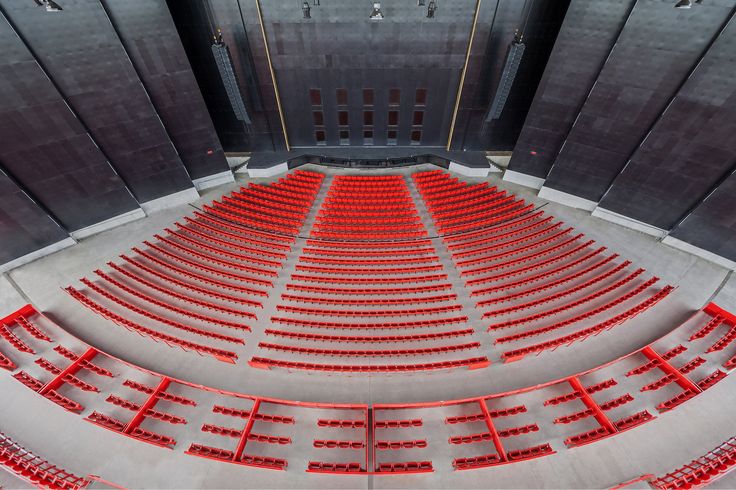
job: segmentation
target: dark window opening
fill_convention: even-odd
[[[314,111],[313,114],[314,125],[317,126],[323,126],[324,124],[324,113],[321,111]]]
[[[345,130],[340,130],[339,133],[340,145],[349,145],[350,142],[349,131]]]
[[[348,113],[348,111],[338,111],[338,124],[344,126],[348,125],[349,118]]]
[[[337,100],[337,104],[340,105],[348,105],[348,94],[347,89],[343,88],[341,88],[336,90]]]
[[[372,145],[373,143],[373,138],[374,132],[371,130],[366,130],[363,132],[364,144],[365,145]]]
[[[311,89],[310,88],[309,93],[311,104],[313,106],[322,104],[321,93],[320,89]]]
[[[393,111],[393,110],[388,112],[388,125],[389,125],[393,126],[398,125],[399,113],[398,111]]]
[[[373,118],[374,114],[373,111],[364,111],[363,114],[363,124],[367,126],[370,126],[374,124],[373,122]]]
[[[317,130],[319,131],[315,131],[315,137],[317,144],[326,144],[326,136],[325,131],[321,130]]]
[[[416,90],[415,97],[415,105],[426,105],[427,95],[427,90],[422,88]]]
[[[389,130],[387,133],[387,145],[396,145],[397,143],[397,131],[393,130]]]
[[[396,88],[389,90],[389,105],[399,105],[400,103],[401,94],[401,90]]]
[[[416,145],[420,144],[421,140],[421,136],[422,132],[418,130],[413,130],[411,133],[411,143],[412,145]]]
[[[374,90],[372,89],[363,89],[363,104],[367,106],[375,104],[374,103]]]
[[[414,111],[413,116],[413,120],[412,124],[416,126],[419,126],[423,124],[424,111]]]

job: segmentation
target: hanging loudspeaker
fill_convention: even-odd
[[[501,79],[492,104],[486,116],[486,122],[499,118],[501,114],[514,82],[525,48],[525,43],[515,41],[510,45]]]
[[[227,45],[220,41],[212,44],[211,49],[216,62],[219,73],[222,80],[229,100],[237,119],[247,124],[251,124],[238,84],[237,79],[229,52]]]

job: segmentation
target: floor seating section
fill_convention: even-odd
[[[258,310],[263,308],[263,299],[269,295],[320,189],[323,176],[315,172],[295,171],[277,182],[267,185],[251,184],[214,201],[169,227],[139,248],[133,248],[133,254],[120,256],[120,262],[108,262],[109,271],[94,270],[95,277],[82,279],[83,290],[70,286],[65,289],[71,296],[96,313],[117,324],[151,339],[227,362],[235,362],[238,356],[234,347],[245,343],[244,336],[252,330],[252,324],[259,319]],[[0,366],[7,362],[0,356]]]
[[[89,486],[92,481],[89,477],[77,476],[70,472],[53,464],[28,450],[11,439],[0,431],[0,467],[15,475],[19,478],[39,488],[55,490],[76,490]]]
[[[519,390],[469,399],[410,404],[321,404],[263,398],[201,386],[138,368],[89,346],[28,305],[0,321],[0,326],[15,335],[0,341],[0,347],[14,365],[6,368],[16,380],[48,400],[100,427],[164,449],[183,446],[187,454],[235,464],[286,471],[290,457],[308,461],[302,471],[353,474],[386,474],[433,471],[440,464],[463,470],[510,463],[543,456],[610,437],[653,420],[661,412],[671,410],[714,386],[732,370],[736,343],[727,341],[736,324],[736,316],[711,303],[661,339],[620,359],[567,378]],[[453,460],[431,461],[427,448],[444,443]],[[692,468],[661,480],[665,482],[690,478],[685,473],[703,474]],[[186,426],[201,428],[195,435]],[[449,432],[449,439],[437,435]],[[728,458],[718,456],[724,465]]]
[[[736,437],[732,437],[714,449],[702,456],[663,476],[650,480],[650,484],[654,487],[663,490],[699,488],[712,483],[724,476],[736,468]]]
[[[82,287],[67,286],[66,291],[90,310],[131,331],[160,342],[231,363],[236,362],[251,331],[259,324],[256,350],[248,348],[248,362],[255,368],[357,373],[386,373],[485,367],[497,360],[508,362],[581,341],[611,329],[652,308],[672,292],[672,286],[658,286],[659,280],[540,210],[485,183],[471,184],[452,178],[443,170],[415,173],[409,181],[403,175],[331,176],[297,170],[271,184],[250,184],[185,217],[108,266],[81,280]],[[480,322],[463,298],[475,298]],[[10,361],[0,356],[0,367]]]
[[[583,340],[611,329],[647,310],[668,296],[674,288],[670,286],[657,287],[658,277],[647,277],[644,269],[634,269],[630,261],[621,261],[617,254],[607,254],[606,249],[543,211],[484,182],[473,185],[460,181],[442,170],[414,173],[412,178],[433,221],[434,225],[470,296],[478,299],[476,304],[497,346],[503,349],[500,357],[507,362]]]
[[[387,176],[334,176],[289,281],[271,320],[273,327],[265,330],[270,339],[259,343],[260,351],[250,361],[251,366],[337,372],[365,372],[374,373],[444,369],[464,367],[475,369],[489,365],[488,357],[479,354],[480,342],[469,337],[475,334],[473,328],[452,326],[468,322],[461,306],[419,215],[405,180],[401,175]]]

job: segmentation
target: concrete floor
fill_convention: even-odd
[[[661,283],[679,286],[672,296],[651,311],[604,335],[512,364],[503,365],[488,338],[483,338],[483,351],[495,362],[487,368],[474,371],[460,370],[411,374],[349,375],[252,369],[246,362],[257,351],[269,322],[261,322],[246,338],[246,346],[238,347],[239,363],[234,366],[158,344],[117,327],[81,307],[60,289],[91,272],[193,210],[190,206],[178,207],[81,241],[78,245],[4,274],[0,282],[0,314],[8,314],[29,301],[70,332],[106,352],[147,369],[208,386],[245,393],[291,400],[350,403],[398,403],[457,399],[507,391],[543,383],[598,366],[637,349],[669,332],[695,311],[713,299],[726,309],[736,310],[736,281],[726,269],[666,246],[650,237],[592,217],[588,213],[541,200],[529,190],[493,177],[463,181],[488,181],[544,208],[549,213],[661,278]],[[348,476],[306,474],[297,466],[283,472],[247,468],[185,456],[180,448],[169,452],[102,430],[54,406],[7,376],[1,376],[0,389],[7,401],[0,409],[0,428],[19,442],[70,470],[98,475],[126,487],[291,488],[297,487],[352,488],[441,488],[608,487],[645,473],[662,473],[700,455],[736,432],[736,378],[730,377],[688,403],[639,428],[596,443],[536,460],[487,469],[456,472],[443,468],[430,475]],[[237,184],[206,191],[197,207],[251,180],[239,176]],[[366,172],[310,166],[303,168],[329,174]],[[264,305],[263,318],[268,318],[279,295],[274,293]],[[407,174],[435,167],[420,166],[378,173]],[[292,268],[302,245],[298,244],[287,259]],[[413,191],[426,225],[432,231],[424,209]],[[472,310],[472,302],[462,297],[465,310]],[[283,287],[284,274],[280,274],[275,291]],[[435,248],[442,254],[441,241],[435,240]],[[11,489],[12,482],[0,481]],[[477,312],[472,322],[480,322]]]

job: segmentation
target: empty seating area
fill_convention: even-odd
[[[335,372],[388,372],[417,371],[463,367],[478,368],[488,364],[487,357],[479,354],[480,343],[469,338],[475,333],[473,329],[452,327],[467,320],[460,305],[421,220],[403,175],[373,177],[334,176],[289,281],[276,307],[277,314],[270,319],[274,327],[266,330],[269,340],[258,343],[262,352],[250,359],[251,366]]]
[[[118,262],[108,262],[108,270],[94,270],[94,276],[81,279],[83,290],[70,285],[66,290],[72,297],[94,312],[123,327],[157,341],[231,363],[238,359],[237,346],[244,344],[263,307],[263,301],[270,295],[319,190],[323,176],[313,172],[297,171],[269,185],[251,184],[217,200],[177,222],[127,254],[121,255]]]
[[[700,457],[660,477],[650,480],[650,484],[655,488],[665,490],[700,488],[716,481],[736,468],[736,437],[732,437],[714,449]]]
[[[562,379],[514,391],[467,399],[403,404],[357,404],[317,403],[272,399],[201,386],[135,367],[81,342],[29,305],[0,322],[10,331],[22,328],[16,335],[29,349],[13,348],[16,365],[9,374],[31,390],[98,427],[164,450],[183,446],[187,455],[226,463],[281,471],[294,469],[294,460],[305,465],[296,471],[349,474],[431,473],[440,467],[467,470],[534,459],[599,441],[649,422],[714,386],[733,370],[728,361],[736,354],[733,344],[721,349],[710,349],[716,339],[727,335],[727,327],[736,324],[734,316],[713,303],[655,342],[610,363]],[[729,442],[700,461],[660,478],[661,488],[679,488],[723,473],[732,467],[733,446]],[[40,469],[28,469],[31,463],[17,463],[11,454],[20,450],[0,448],[13,467],[37,478],[51,477]]]
[[[468,294],[477,299],[476,304],[496,345],[502,349],[501,358],[507,362],[576,342],[609,330],[647,310],[668,296],[675,289],[670,285],[660,286],[659,279],[607,250],[552,216],[484,183],[469,185],[442,171],[414,173],[412,177],[440,234],[443,244],[459,273]]]
[[[41,457],[28,450],[0,431],[0,467],[14,474],[22,480],[40,488],[46,488],[56,490],[76,490],[89,486],[92,481],[89,477],[78,476],[53,464]]]
[[[403,383],[432,383],[430,376],[483,379],[488,387],[517,367],[502,365],[607,332],[656,306],[675,288],[528,202],[486,184],[469,185],[441,170],[411,175],[347,176],[295,171],[271,184],[251,184],[194,211],[64,290],[71,297],[96,314],[147,339],[217,359],[217,376],[245,377],[268,383],[292,375],[298,382],[371,382],[374,375],[400,391]],[[385,475],[459,472],[532,460],[601,441],[655,420],[724,380],[736,367],[736,316],[712,302],[660,338],[615,359],[590,357],[593,368],[556,379],[547,373],[534,374],[542,382],[502,392],[476,391],[466,398],[437,395],[419,402],[365,402],[316,402],[239,392],[182,378],[114,356],[78,338],[29,305],[0,321],[0,367],[53,411],[58,405],[88,426],[158,451],[182,453],[189,457],[263,470],[349,475]],[[661,488],[681,488],[723,474],[732,466],[725,445],[701,461],[657,479]],[[193,371],[207,365],[190,356]],[[601,340],[626,333],[623,327]]]

